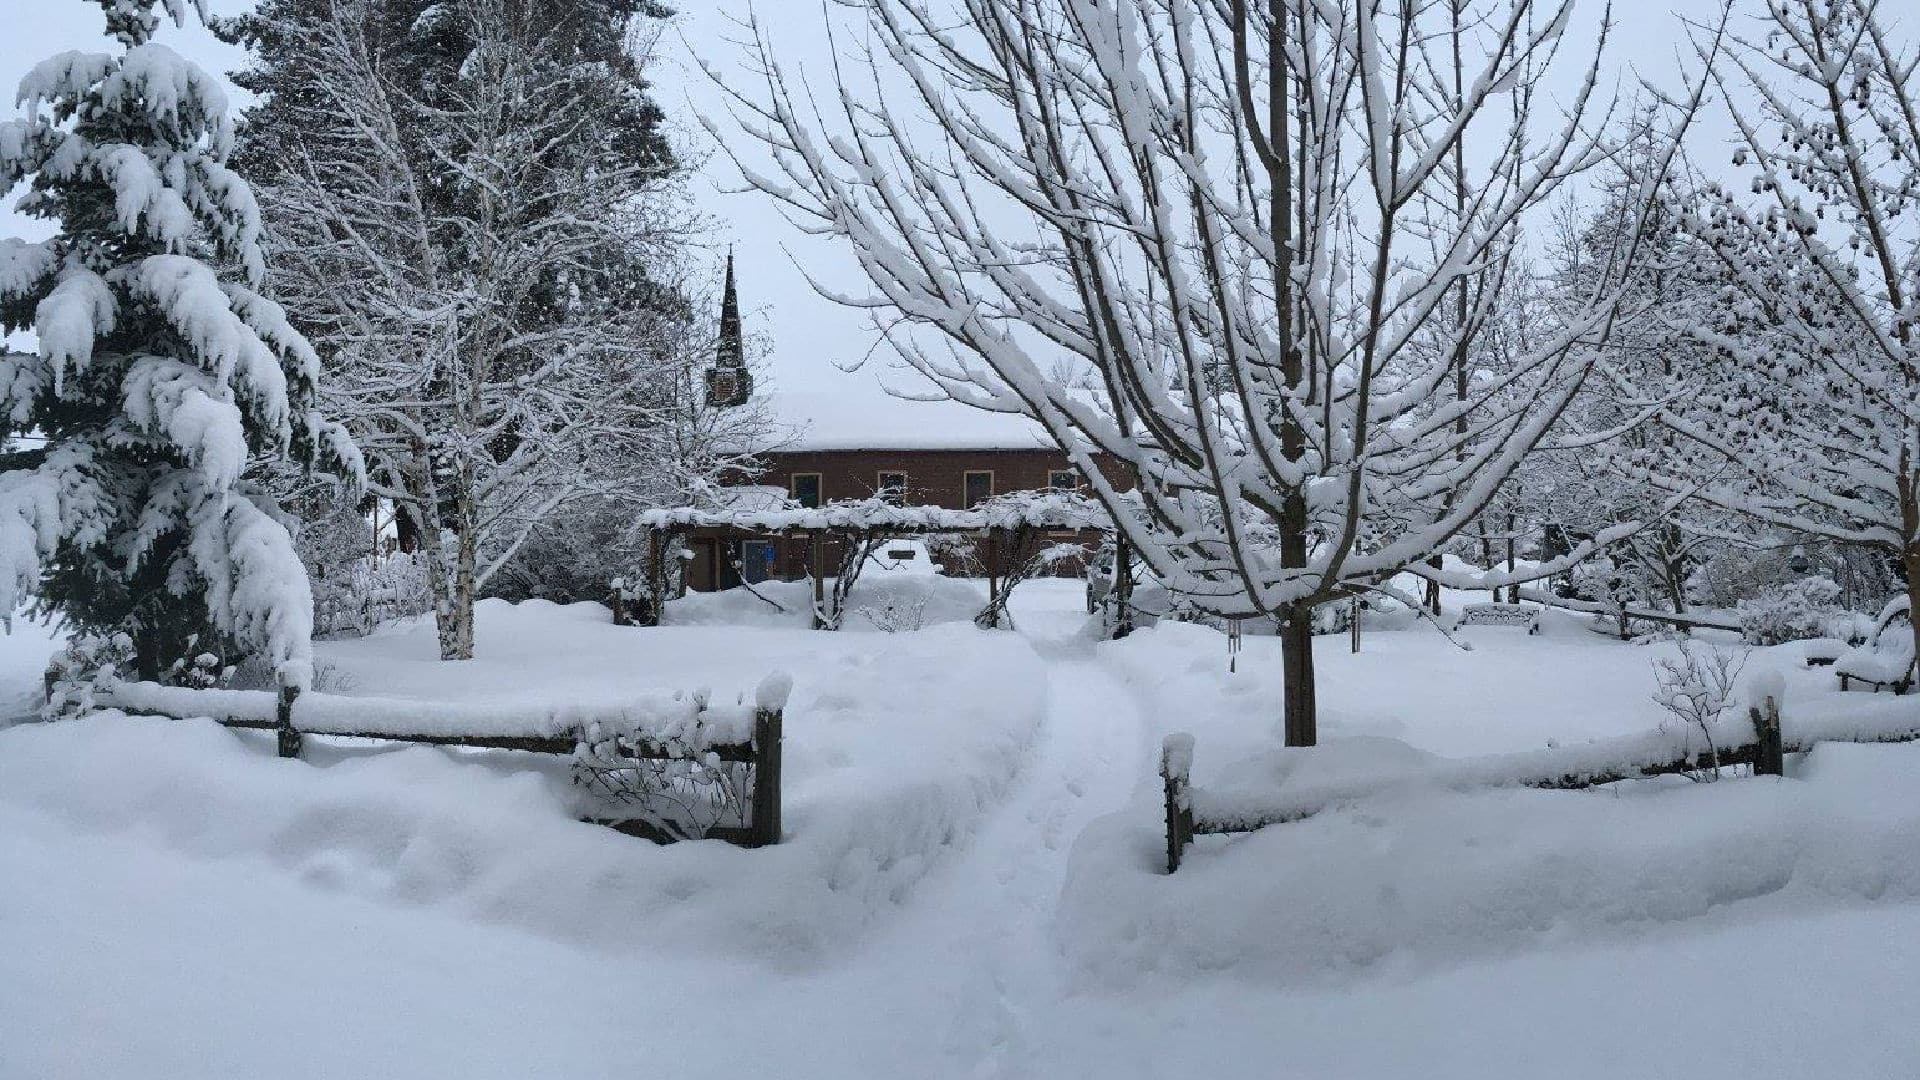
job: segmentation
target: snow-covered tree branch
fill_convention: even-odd
[[[1614,161],[1596,48],[1588,55],[1562,56],[1572,4],[1521,0],[1469,5],[1261,0],[866,0],[861,60],[845,42],[834,86],[824,94],[787,68],[764,27],[753,27],[764,92],[734,99],[772,164],[740,155],[749,179],[809,227],[848,240],[873,291],[829,295],[877,311],[908,361],[955,401],[1039,419],[1111,506],[1120,495],[1093,464],[1096,452],[1115,455],[1139,478],[1146,518],[1115,514],[1128,539],[1172,588],[1220,615],[1278,614],[1283,623],[1288,741],[1314,742],[1311,609],[1407,570],[1447,579],[1425,561],[1474,522],[1586,383],[1638,254],[1641,229],[1626,229],[1583,293],[1493,366],[1469,366],[1462,345],[1497,299],[1500,274],[1526,224],[1572,179]],[[1672,158],[1671,139],[1635,182],[1645,205]],[[1577,75],[1567,96],[1550,104],[1542,80],[1569,65]],[[1699,102],[1698,85],[1667,119],[1682,125]]]
[[[1676,336],[1695,341],[1704,355],[1658,387],[1665,422],[1694,463],[1686,473],[1657,475],[1668,486],[1693,483],[1701,500],[1776,531],[1875,550],[1904,567],[1909,605],[1920,599],[1920,346],[1920,227],[1914,216],[1920,193],[1920,89],[1913,46],[1895,41],[1884,6],[1862,0],[1773,0],[1760,37],[1738,39],[1720,78],[1738,136],[1734,164],[1751,172],[1751,191],[1740,197],[1720,185],[1703,184],[1674,201],[1693,254],[1721,283],[1690,318],[1675,320]]]
[[[261,190],[288,304],[312,335],[334,346],[332,403],[367,453],[372,491],[394,503],[421,539],[445,658],[471,656],[474,600],[540,531],[586,506],[636,505],[685,483],[712,461],[684,451],[717,425],[698,414],[694,365],[707,359],[684,289],[682,246],[694,224],[675,208],[674,165],[635,62],[620,46],[627,20],[655,9],[639,0],[538,5],[482,0],[393,5],[357,0],[277,0],[234,24],[234,35],[254,44],[262,60],[241,80],[270,95],[248,124],[247,160],[270,178]]]

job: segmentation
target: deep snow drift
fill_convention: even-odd
[[[456,912],[565,939],[723,952],[781,967],[804,966],[846,943],[967,837],[1012,780],[1042,715],[1046,673],[1024,638],[945,625],[916,634],[852,636],[795,632],[650,631],[612,627],[598,605],[489,604],[483,608],[478,660],[448,666],[419,657],[433,636],[425,624],[356,641],[322,644],[337,681],[386,698],[420,695],[450,705],[576,695],[605,701],[624,688],[707,685],[726,700],[734,689],[723,676],[782,669],[795,676],[786,728],[783,809],[789,842],[753,853],[714,841],[658,847],[570,819],[560,761],[528,755],[346,745],[316,738],[305,762],[275,759],[268,739],[214,725],[105,714],[74,723],[24,726],[0,733],[0,800],[29,805],[82,830],[138,830],[185,855],[253,860],[323,888]],[[580,664],[563,678],[528,670],[563,655]],[[630,650],[629,667],[610,663]]]

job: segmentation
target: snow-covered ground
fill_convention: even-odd
[[[1179,876],[1158,874],[1154,746],[1167,730],[1195,732],[1199,782],[1261,783],[1278,746],[1274,642],[1250,637],[1230,674],[1224,636],[1174,624],[1101,646],[1081,639],[1078,583],[1034,581],[1016,602],[1017,634],[942,622],[910,634],[824,634],[712,606],[663,629],[615,628],[595,606],[486,605],[476,661],[440,664],[424,624],[320,646],[324,675],[338,693],[499,702],[701,685],[730,696],[776,667],[796,676],[787,724],[787,844],[754,853],[711,842],[659,848],[567,820],[549,777],[509,770],[497,755],[318,747],[305,762],[278,761],[262,741],[204,724],[111,718],[0,730],[0,1077],[1103,1077],[1910,1076],[1920,1072],[1920,903],[1920,747],[1822,746],[1786,780],[1624,785],[1626,791],[1397,794],[1241,838],[1203,838]],[[1456,757],[1639,731],[1656,723],[1648,650],[1599,637],[1556,614],[1538,639],[1512,628],[1469,627],[1463,654],[1428,627],[1368,634],[1357,657],[1342,636],[1320,639],[1324,738]],[[1787,711],[1920,709],[1917,699],[1837,694],[1830,675],[1791,672]],[[49,645],[44,634],[11,638],[0,656],[0,696],[25,702]]]

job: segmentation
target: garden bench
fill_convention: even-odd
[[[1890,689],[1897,695],[1903,695],[1913,685],[1915,674],[1915,659],[1910,655],[1892,650],[1880,651],[1865,646],[1851,651],[1834,665],[1842,692],[1850,689],[1850,682],[1861,682],[1877,693],[1882,688]]]
[[[1453,624],[1454,628],[1470,625],[1494,625],[1525,626],[1529,635],[1536,634],[1540,631],[1541,608],[1528,605],[1489,602],[1464,605]]]
[[[1852,648],[1833,665],[1842,691],[1848,690],[1851,682],[1857,681],[1868,685],[1873,692],[1889,687],[1897,695],[1903,695],[1914,684],[1916,663],[1910,627],[1903,624],[1908,615],[1902,598],[1889,604],[1862,645]]]

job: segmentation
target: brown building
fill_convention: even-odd
[[[1025,419],[981,412],[960,405],[870,398],[851,408],[843,397],[776,395],[776,412],[790,425],[757,455],[765,469],[749,483],[771,501],[783,495],[803,507],[882,496],[905,504],[969,509],[983,500],[1013,492],[1080,488],[1083,480],[1062,451],[1048,444],[1041,429]],[[769,536],[730,542],[695,540],[687,577],[688,587],[702,591],[739,584],[736,561],[751,580],[807,577],[807,543],[801,539]],[[979,575],[1006,573],[1006,554],[986,547],[973,537],[929,538],[929,548],[946,574]],[[1063,532],[1046,536],[1048,541],[1098,545],[1098,532]],[[1118,462],[1102,461],[1102,472],[1125,488],[1125,470]],[[837,547],[827,552],[830,574],[841,556]],[[1059,573],[1077,572],[1076,565],[1062,564]]]

